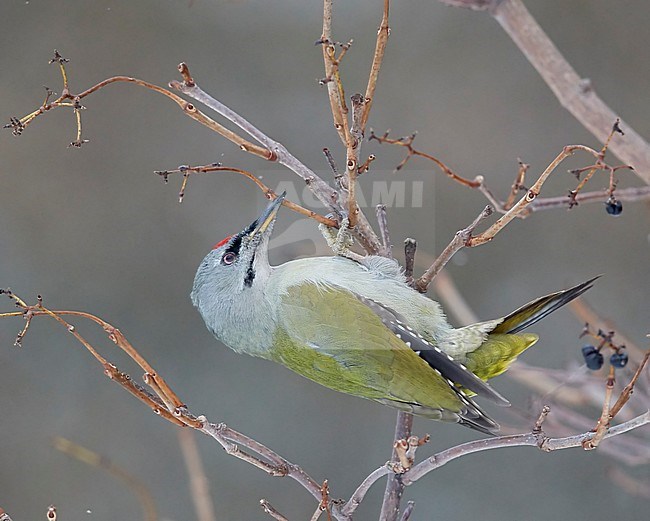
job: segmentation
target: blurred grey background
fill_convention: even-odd
[[[84,137],[91,140],[79,150],[66,148],[76,133],[73,114],[60,109],[41,118],[15,139],[7,129],[0,136],[0,284],[31,300],[40,292],[50,307],[89,310],[118,326],[194,410],[249,434],[301,465],[318,481],[328,477],[333,497],[348,497],[359,481],[389,457],[395,412],[377,404],[331,392],[264,361],[235,355],[210,337],[188,297],[196,267],[214,242],[248,224],[265,201],[246,179],[227,173],[191,179],[183,205],[177,204],[178,178],[165,186],[152,170],[217,161],[258,172],[269,185],[292,183],[301,194],[303,185],[286,169],[255,159],[188,118],[163,97],[128,84],[116,84],[84,100]],[[47,64],[55,47],[67,58],[72,91],[79,91],[111,75],[132,75],[162,85],[177,77],[176,64],[185,60],[201,86],[284,144],[310,166],[328,175],[321,149],[327,145],[342,165],[342,150],[332,126],[325,90],[315,81],[324,75],[320,48],[312,44],[321,35],[321,1],[119,0],[3,0],[0,6],[0,120],[25,114],[41,105],[45,84],[60,93],[61,85],[57,66]],[[102,375],[101,369],[67,333],[45,318],[35,321],[22,349],[11,347],[22,320],[0,322],[0,504],[16,520],[41,519],[51,502],[65,521],[142,518],[135,496],[107,474],[73,460],[51,448],[52,437],[61,435],[96,450],[139,477],[151,489],[163,519],[195,519],[175,430]],[[381,131],[390,127],[396,137],[419,130],[418,145],[469,178],[482,173],[495,193],[505,197],[516,171],[517,156],[530,163],[533,177],[568,143],[599,144],[560,105],[500,27],[488,15],[445,7],[432,0],[393,2],[392,32],[369,126]],[[604,272],[587,300],[641,345],[648,330],[649,205],[627,203],[620,218],[611,218],[599,204],[540,214],[512,225],[491,244],[461,254],[449,269],[479,317],[486,319],[504,314],[532,298]],[[604,477],[612,459],[574,449],[548,455],[522,448],[478,454],[454,462],[406,490],[417,502],[414,519],[630,519],[647,510],[647,501],[624,493]],[[580,74],[591,79],[600,95],[646,138],[650,138],[649,4],[643,1],[529,0],[525,3]],[[363,149],[378,156],[372,173],[362,178],[362,189],[370,194],[375,181],[423,182],[423,205],[403,208],[390,208],[390,227],[397,248],[406,236],[416,237],[422,253],[439,253],[456,230],[468,224],[486,203],[480,194],[456,185],[420,159],[398,174],[392,172],[403,151],[369,143]],[[266,519],[257,502],[264,496],[291,519],[307,519],[314,501],[293,481],[271,478],[222,452],[214,441],[198,439],[219,519]],[[364,89],[381,10],[380,1],[336,2],[334,28],[337,40],[356,40],[341,69],[348,94]],[[579,324],[565,311],[536,326],[543,340],[524,357],[531,364],[556,368],[579,363]],[[274,262],[327,251],[315,228],[301,225],[272,252]],[[422,455],[476,437],[469,429],[416,420],[416,432],[433,434]],[[140,375],[90,324],[74,322],[119,368]],[[545,188],[545,195],[562,195],[576,183],[565,169],[588,164],[580,157],[560,170]],[[530,392],[503,377],[494,384],[519,407],[527,408]],[[384,483],[376,486],[359,511],[358,519],[376,519]],[[278,236],[298,218],[284,210],[276,228]],[[620,187],[640,184],[631,173],[620,172]],[[629,471],[647,485],[647,467]],[[605,175],[598,175],[590,188],[606,187]]]

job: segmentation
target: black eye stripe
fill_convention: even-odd
[[[253,266],[255,258],[255,254],[253,254],[249,265],[247,271],[244,281],[245,288],[246,287],[251,287],[253,283],[255,276],[255,272]]]

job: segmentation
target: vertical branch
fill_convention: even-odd
[[[389,0],[384,0],[383,15],[377,35],[376,46],[365,95],[365,106],[362,117],[361,123],[361,127],[365,130],[370,112],[373,102],[378,76],[383,60],[388,39],[390,32],[388,21],[389,13]]]
[[[330,105],[335,127],[343,143],[347,145],[348,135],[348,124],[343,110],[344,102],[341,98],[338,83],[335,79],[338,74],[338,66],[335,55],[335,48],[332,42],[332,0],[324,0],[323,7],[323,28],[320,42],[322,47],[326,78],[325,79]]]
[[[357,223],[360,210],[356,201],[356,180],[359,168],[359,156],[364,134],[361,124],[365,103],[363,96],[357,93],[351,96],[352,108],[352,124],[349,133],[348,144],[346,148],[346,170],[348,185],[348,197],[349,227],[354,228]]]
[[[404,239],[404,257],[405,255],[404,269],[405,275],[409,284],[412,285],[415,260],[415,256],[417,248],[417,243],[415,239],[411,238]]]
[[[404,491],[405,485],[402,480],[401,475],[395,473],[391,473],[388,478],[383,500],[380,516],[380,521],[396,521],[398,518],[401,499]],[[398,411],[394,439],[397,443],[398,440],[406,440],[411,436],[413,423],[413,416],[409,413]],[[391,461],[400,462],[396,448],[399,444],[395,443],[393,449]]]

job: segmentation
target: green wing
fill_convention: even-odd
[[[380,317],[351,292],[338,288],[307,283],[302,283],[289,288],[282,298],[278,309],[279,325],[272,359],[307,378],[335,390],[370,399],[430,418],[464,423],[483,432],[492,432],[499,427],[462,393],[436,372],[408,346],[382,323]]]

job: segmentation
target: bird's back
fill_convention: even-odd
[[[429,340],[434,342],[445,337],[452,328],[448,323],[439,304],[416,291],[406,284],[406,280],[398,264],[393,260],[376,256],[368,256],[360,263],[341,257],[316,257],[293,260],[273,269],[269,282],[269,295],[284,295],[289,287],[306,282],[346,289],[357,295],[375,301],[392,310],[403,318],[412,327]]]

